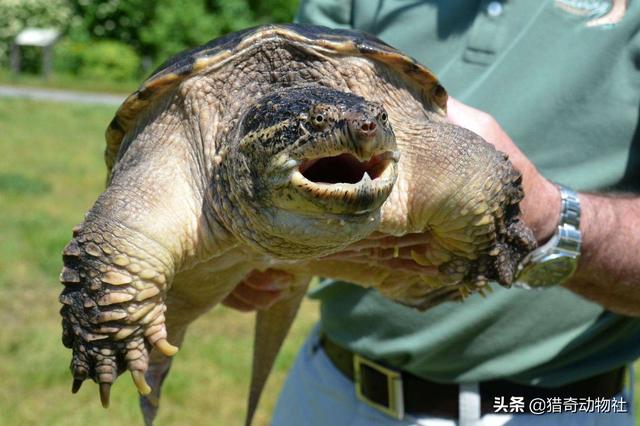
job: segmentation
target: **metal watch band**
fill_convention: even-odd
[[[576,255],[580,254],[581,245],[580,220],[581,211],[579,199],[577,192],[563,185],[556,184],[560,190],[561,200],[561,209],[557,232],[559,239],[557,248]]]

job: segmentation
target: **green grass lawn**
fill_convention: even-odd
[[[76,396],[70,393],[71,378],[68,368],[71,352],[62,346],[58,298],[61,288],[57,279],[61,266],[60,252],[71,236],[71,227],[80,222],[104,185],[105,170],[102,158],[104,129],[112,116],[115,108],[0,99],[0,425],[117,425],[140,424],[136,393],[128,376],[122,377],[113,387],[111,407],[108,411],[101,408],[96,386],[87,382]],[[163,401],[157,425],[238,425],[244,417],[245,401],[249,375],[253,317],[224,309],[215,309],[197,322],[191,329],[164,388]],[[317,318],[316,305],[306,301],[302,313],[295,324],[264,395],[256,424],[266,425],[284,377],[306,333]],[[636,379],[636,404],[640,403],[640,379]]]

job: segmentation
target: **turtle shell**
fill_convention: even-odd
[[[138,117],[160,97],[174,89],[184,81],[199,75],[215,73],[222,66],[230,64],[242,57],[246,57],[247,52],[267,43],[277,43],[294,46],[307,52],[322,56],[341,57],[362,57],[385,67],[406,85],[412,87],[414,94],[425,107],[442,116],[446,110],[447,93],[430,70],[413,59],[375,37],[362,32],[342,29],[332,29],[320,26],[290,24],[288,25],[265,25],[229,34],[211,41],[204,45],[178,54],[164,63],[143,83],[139,89],[126,98],[106,130],[106,142],[105,159],[109,174],[116,161],[123,139],[135,127]],[[366,98],[366,94],[356,93]]]

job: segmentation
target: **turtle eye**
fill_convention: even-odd
[[[321,129],[325,127],[327,123],[327,119],[324,114],[320,113],[315,113],[312,117],[312,122],[317,128]]]
[[[382,124],[386,124],[388,120],[388,116],[386,112],[384,111],[379,114],[379,119]]]

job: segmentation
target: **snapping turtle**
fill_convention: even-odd
[[[520,221],[518,203],[522,197],[521,178],[505,156],[475,134],[445,122],[446,92],[428,69],[374,37],[359,32],[298,25],[268,25],[231,34],[170,59],[122,104],[106,132],[107,187],[63,251],[62,290],[63,343],[74,350],[71,365],[74,393],[88,377],[99,383],[102,405],[108,406],[110,384],[128,369],[140,393],[145,422],[151,423],[156,414],[162,381],[191,321],[221,301],[251,270],[282,269],[296,276],[292,297],[258,314],[248,424],[278,349],[287,332],[310,277],[317,275],[343,279],[375,288],[396,301],[422,309],[482,288],[490,278],[509,286],[518,260],[535,246],[532,234]],[[325,258],[375,231],[395,236],[428,231],[432,237],[425,253],[412,253],[416,262],[438,268],[436,277],[392,270],[380,265],[351,264],[347,259]]]

